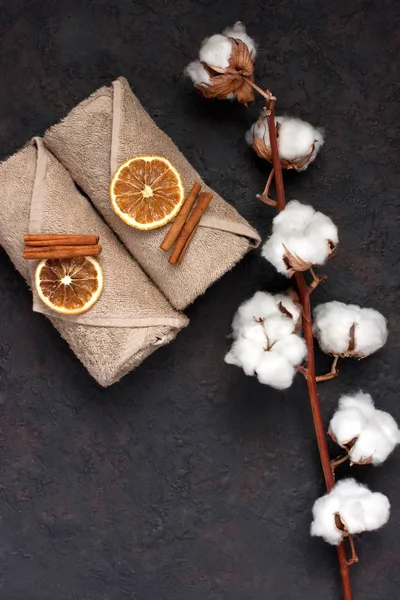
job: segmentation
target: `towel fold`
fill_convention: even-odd
[[[246,252],[260,243],[260,239],[256,231],[239,215],[237,211],[207,186],[168,136],[160,130],[141,105],[124,78],[119,78],[109,87],[103,87],[79,105],[60,123],[49,129],[45,135],[45,144],[70,172],[73,178],[90,198],[95,206],[138,262],[176,309],[183,309],[240,260]],[[160,155],[166,157],[182,175],[186,193],[196,181],[202,184],[204,190],[214,193],[214,198],[200,222],[200,226],[181,265],[169,265],[166,253],[159,248],[160,244],[166,233],[166,228],[148,231],[138,231],[125,224],[114,212],[111,206],[109,194],[110,179],[119,165],[135,155]]]
[[[188,321],[183,314],[175,311],[96,212],[89,202],[77,189],[69,173],[45,147],[41,138],[35,138],[32,142],[0,165],[0,186],[2,191],[0,205],[0,243],[6,250],[15,266],[33,289],[33,310],[47,316],[94,378],[104,387],[112,384],[139,364],[157,348],[169,342]],[[22,260],[23,237],[26,232],[35,233],[99,234],[103,251],[99,258],[104,274],[104,289],[97,303],[85,314],[73,316],[60,315],[53,312],[42,303],[36,294],[32,279],[37,261]]]

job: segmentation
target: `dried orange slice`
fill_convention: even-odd
[[[68,315],[75,315],[83,313],[90,309],[99,298],[103,288],[103,273],[100,265],[97,260],[90,256],[61,259],[44,259],[38,264],[35,274],[35,284],[38,295],[45,305],[56,312]]]
[[[173,219],[179,211],[184,201],[184,188],[180,174],[166,158],[158,156],[138,156],[128,160],[119,167],[112,179],[110,187],[110,196],[113,209],[124,222],[137,229],[148,230],[161,227]]]

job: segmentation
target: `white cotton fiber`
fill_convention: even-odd
[[[339,409],[356,409],[367,419],[373,415],[375,411],[374,403],[371,395],[362,391],[358,391],[357,393],[351,394],[341,396],[339,400]]]
[[[246,375],[254,376],[256,369],[262,358],[265,352],[264,347],[254,342],[254,340],[250,340],[242,337],[239,337],[232,345],[231,349],[225,357],[225,362],[242,368]]]
[[[268,340],[270,346],[271,345],[279,340],[285,339],[293,333],[295,324],[292,319],[282,316],[282,314],[278,314],[275,316],[271,316],[266,319],[263,324],[264,330]]]
[[[313,155],[311,155],[307,165],[314,160],[318,152],[324,141],[322,130],[315,128],[310,124],[297,118],[293,118],[286,116],[276,117],[276,121],[280,124],[278,142],[279,153],[281,157],[289,161],[294,161],[302,158],[308,155],[313,145],[314,145]]]
[[[348,451],[351,462],[363,464],[370,461],[375,465],[382,464],[400,442],[400,432],[396,422],[390,414],[375,408],[371,395],[359,392],[351,396],[343,396],[339,401],[339,406],[330,423],[330,429],[338,444],[345,448],[351,440],[353,444]]]
[[[273,227],[272,234],[262,248],[261,254],[281,273],[287,276],[291,273],[284,259],[287,254],[286,249],[295,257],[299,258],[309,265],[324,264],[332,251],[332,245],[338,244],[338,232],[336,227],[329,217],[314,210],[311,206],[302,204],[296,199],[287,204],[286,208],[273,219]]]
[[[246,45],[254,61],[256,54],[256,46],[254,41],[246,32],[245,26],[241,22],[237,22],[233,27],[229,27],[224,30],[223,33],[225,36],[234,38],[243,41]]]
[[[304,359],[307,353],[307,349],[306,344],[303,338],[299,337],[298,335],[292,334],[285,338],[277,341],[273,349],[275,352],[280,354],[285,357],[288,362],[293,366],[300,365]]]
[[[276,125],[279,126],[278,137],[278,147],[280,158],[286,160],[294,165],[303,163],[305,158],[308,157],[306,164],[297,169],[301,171],[305,170],[312,161],[314,161],[318,153],[324,142],[323,131],[300,119],[287,116],[276,116],[275,121]],[[246,134],[246,140],[251,146],[255,137],[261,138],[269,152],[271,150],[269,132],[266,119],[263,113],[259,119]]]
[[[296,200],[289,201],[284,210],[278,213],[273,220],[273,229],[287,235],[294,233],[302,233],[310,224],[316,213],[313,207],[309,205],[303,204]]]
[[[355,333],[357,350],[365,356],[372,354],[384,345],[387,339],[387,327],[386,320],[382,314],[375,310],[363,308],[365,309],[359,309],[359,316],[356,327]]]
[[[285,389],[290,386],[296,373],[297,366],[301,363],[306,355],[306,345],[303,339],[294,333],[301,317],[300,306],[296,304],[291,296],[286,294],[278,294],[274,296],[265,292],[257,292],[254,296],[242,304],[235,315],[232,326],[233,330],[234,343],[225,358],[225,362],[241,367],[247,375],[257,375],[260,382],[271,386],[277,389]]]
[[[282,390],[289,388],[292,384],[294,376],[296,372],[295,368],[288,362],[284,356],[276,352],[273,351],[269,352],[265,352],[261,360],[257,365],[256,372],[258,379],[262,384],[268,385],[276,389]]]
[[[301,316],[300,307],[294,303],[290,296],[283,294],[279,294],[274,296],[265,292],[260,291],[255,293],[253,297],[246,301],[240,306],[235,315],[232,326],[234,339],[239,334],[243,326],[255,321],[264,320],[273,316],[281,317],[282,314],[279,308],[280,301],[286,309],[292,314],[293,329],[289,333],[293,331],[297,322]]]
[[[329,544],[338,545],[343,540],[343,532],[335,526],[335,514],[338,514],[348,533],[354,534],[369,530],[374,530],[380,528],[388,521],[390,513],[390,506],[388,498],[380,493],[373,493],[365,486],[352,479],[346,479],[337,483],[330,493],[318,499],[313,506],[313,521],[311,527],[311,535],[323,537]]]
[[[232,51],[232,43],[226,36],[219,34],[215,34],[203,41],[199,55],[200,61],[204,62],[211,67],[215,66],[225,70],[229,65],[229,61]]]
[[[189,76],[195,85],[204,84],[212,84],[210,77],[207,71],[202,64],[198,61],[193,61],[187,66],[185,70],[185,74]]]
[[[354,324],[355,348],[351,355],[362,357],[366,357],[381,348],[386,342],[388,334],[386,320],[379,312],[372,309],[364,309],[356,305],[349,305],[336,301],[318,305],[314,311],[314,334],[317,338],[321,348],[325,353],[341,355],[348,353],[350,338],[350,329]]]
[[[334,545],[339,545],[343,538],[342,532],[336,527],[335,523],[334,514],[339,512],[339,501],[337,495],[330,493],[316,500],[312,510],[313,516],[313,520],[310,531],[311,536],[321,537],[328,543]]]
[[[352,479],[346,479],[335,485],[336,492],[339,496],[339,513],[349,533],[354,534],[377,529],[381,527],[388,521],[390,513],[390,504],[388,498],[379,492],[372,492],[365,486]]]

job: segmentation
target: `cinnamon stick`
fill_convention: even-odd
[[[82,256],[96,256],[101,253],[102,247],[98,244],[94,245],[70,246],[58,246],[36,247],[25,247],[22,255],[24,259],[55,259],[70,258]]]
[[[197,224],[188,238],[185,244],[182,249],[182,250],[176,262],[176,264],[180,265],[187,250],[199,226],[199,224]]]
[[[187,218],[198,195],[202,186],[198,183],[195,183],[185,200],[180,211],[172,224],[159,248],[168,252],[177,239],[183,228]]]
[[[54,246],[79,246],[88,245],[90,246],[97,245],[99,241],[99,237],[94,235],[81,235],[59,234],[28,234],[24,235],[25,245],[31,247]]]
[[[186,222],[178,238],[173,251],[169,259],[169,264],[176,264],[183,249],[188,239],[199,222],[201,217],[211,200],[213,196],[210,192],[201,192],[198,202]]]

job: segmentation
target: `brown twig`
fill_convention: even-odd
[[[330,459],[317,389],[313,338],[310,299],[310,290],[306,283],[303,272],[296,272],[295,276],[304,318],[303,327],[304,338],[307,346],[306,378],[318,448],[327,491],[331,491],[335,484],[335,480]],[[286,205],[282,174],[277,142],[274,111],[275,98],[271,96],[266,109],[269,131],[271,149],[275,174],[275,180],[277,199],[277,210],[282,211]],[[337,548],[337,552],[343,591],[343,600],[352,600],[352,593],[350,580],[349,565],[353,558],[348,561],[345,546],[343,542]],[[350,545],[354,544],[349,536]],[[261,94],[266,97],[265,93]]]
[[[327,279],[327,275],[317,275],[314,270],[313,267],[309,267],[309,270],[312,276],[312,281],[310,285],[309,286],[309,291],[310,293],[315,290],[318,285],[323,281]]]
[[[349,456],[347,453],[346,455],[338,457],[338,458],[331,460],[331,465],[332,471],[335,471],[336,467],[345,462],[348,460],[349,460]]]
[[[358,557],[355,549],[354,540],[352,535],[348,535],[348,537],[347,538],[350,546],[351,552],[352,553],[351,558],[347,560],[347,566],[350,566],[358,562]]]
[[[339,355],[335,355],[329,372],[323,375],[318,376],[316,377],[316,381],[317,383],[325,381],[330,380],[338,376],[339,372],[337,368],[337,364],[339,359]]]
[[[278,202],[268,197],[270,187],[273,179],[274,173],[274,169],[272,168],[264,189],[261,195],[259,194],[256,195],[257,198],[265,203],[271,206],[276,206]]]
[[[261,95],[266,99],[268,104],[272,99],[274,103],[276,99],[269,91],[270,90],[264,90],[252,81],[250,79],[246,79],[247,83]]]

